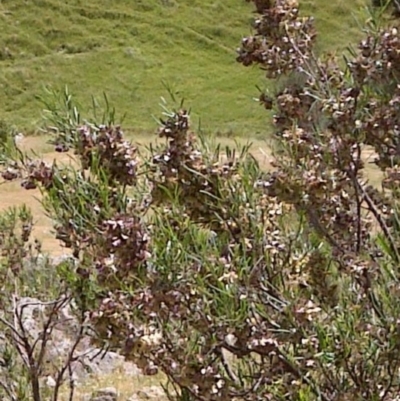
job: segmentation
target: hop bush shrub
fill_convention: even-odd
[[[312,18],[301,16],[297,0],[252,0],[257,12],[253,36],[243,39],[236,60],[245,66],[258,64],[268,80],[278,81],[276,93],[260,93],[260,105],[273,112],[274,139],[277,145],[272,169],[265,172],[251,155],[251,149],[211,149],[191,130],[188,110],[173,110],[160,120],[159,136],[165,143],[144,153],[124,138],[120,127],[85,124],[63,115],[70,141],[80,164],[73,169],[31,161],[19,165],[27,189],[40,186],[46,211],[53,217],[58,238],[73,251],[77,263],[61,270],[77,304],[97,333],[92,342],[118,350],[150,375],[160,370],[169,378],[166,391],[171,400],[258,400],[397,400],[400,386],[399,305],[400,282],[398,268],[400,260],[399,212],[399,72],[400,36],[395,26],[382,27],[373,17],[359,46],[343,63],[331,55],[315,56],[316,32]],[[373,149],[382,178],[379,186],[368,183],[364,151],[367,146]]]

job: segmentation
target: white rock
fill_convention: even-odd
[[[117,390],[113,387],[109,387],[102,389],[98,390],[93,393],[90,400],[93,401],[117,401],[119,395]]]
[[[49,387],[54,388],[56,386],[56,382],[54,378],[52,376],[48,376],[46,380],[46,385]]]
[[[21,133],[19,133],[14,136],[14,140],[16,144],[20,144],[23,140],[24,139],[24,135]]]

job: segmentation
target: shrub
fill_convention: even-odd
[[[236,60],[244,65],[259,65],[268,79],[280,82],[274,95],[260,93],[260,105],[274,112],[275,139],[278,145],[272,171],[262,171],[248,149],[211,149],[204,140],[193,135],[187,110],[173,110],[160,120],[159,137],[166,139],[164,145],[142,152],[124,138],[120,127],[89,124],[82,126],[63,114],[59,132],[68,132],[79,163],[76,169],[25,162],[20,170],[27,188],[41,187],[45,209],[53,218],[59,240],[73,249],[77,264],[63,268],[62,276],[82,313],[87,315],[97,334],[92,341],[120,351],[150,375],[161,369],[168,379],[167,393],[172,400],[397,400],[399,391],[399,273],[400,255],[398,221],[400,37],[396,27],[384,28],[373,15],[358,49],[345,58],[344,65],[331,55],[316,56],[313,47],[317,37],[312,18],[301,17],[296,0],[253,0],[258,14],[254,26],[254,35],[243,40]],[[375,151],[377,168],[382,172],[381,188],[368,183],[363,152],[367,145]]]
[[[74,370],[73,366],[82,360],[86,354],[81,345],[89,327],[84,317],[74,309],[70,292],[63,282],[49,259],[41,257],[41,244],[31,240],[31,232],[33,225],[33,217],[26,207],[8,209],[0,214],[0,289],[1,293],[0,304],[0,396],[2,400],[21,401],[29,400],[40,401],[47,399],[58,400],[63,386],[67,383],[69,398],[73,398],[75,385]],[[70,330],[70,343],[67,343],[67,350],[57,349],[62,344],[55,342],[55,338],[67,325]],[[45,382],[48,377],[54,378],[52,388]],[[71,323],[74,312],[77,313],[75,327]],[[68,307],[70,316],[65,315]]]

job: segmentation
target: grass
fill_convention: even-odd
[[[200,121],[203,129],[209,132],[246,137],[263,136],[268,132],[268,119],[265,112],[251,100],[257,95],[256,85],[265,86],[262,72],[255,68],[245,68],[235,62],[235,49],[240,43],[241,38],[251,33],[252,6],[242,0],[36,0],[27,2],[23,0],[0,0],[0,105],[0,117],[24,130],[33,131],[40,121],[41,104],[34,97],[43,92],[44,85],[62,89],[67,84],[85,109],[91,107],[91,94],[100,100],[104,90],[120,115],[126,114],[125,126],[138,131],[154,130],[153,115],[159,115],[159,98],[167,94],[163,83],[171,86],[193,111],[194,120]],[[324,0],[300,0],[303,13],[314,15],[319,33],[319,47],[328,50],[343,49],[360,35],[355,17],[365,20],[362,9],[370,0],[338,0],[331,2]]]
[[[151,389],[155,387],[161,388],[160,383],[165,384],[166,380],[161,374],[154,376],[127,376],[125,372],[116,370],[116,372],[109,374],[99,376],[93,376],[85,380],[81,385],[76,388],[74,400],[79,401],[86,401],[90,399],[91,394],[97,390],[112,387],[116,389],[119,395],[119,399],[127,400],[131,397],[138,400],[154,399],[156,401],[167,401],[167,397],[163,396],[151,397]],[[65,389],[61,397],[61,401],[68,401],[69,392]]]

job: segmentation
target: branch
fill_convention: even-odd
[[[1,386],[10,398],[13,401],[18,401],[17,397],[13,394],[9,388],[1,379],[0,382],[0,388]]]
[[[365,200],[370,210],[379,224],[386,238],[389,242],[389,245],[393,254],[395,258],[396,263],[400,263],[400,256],[398,252],[396,245],[395,247],[395,242],[385,222],[376,207],[373,201],[369,195],[357,180],[357,185]]]

